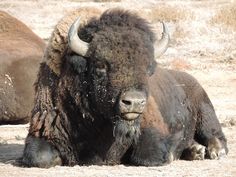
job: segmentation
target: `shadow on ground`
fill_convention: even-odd
[[[23,144],[0,144],[0,163],[8,164],[17,165],[18,161],[18,160],[22,155],[23,150],[24,146]]]

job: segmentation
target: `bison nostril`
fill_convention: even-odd
[[[129,90],[129,91],[124,92],[121,96],[119,104],[119,110],[122,115],[124,119],[132,120],[137,118],[143,112],[146,102],[146,96],[144,92],[140,91],[133,90]]]
[[[122,100],[122,103],[126,105],[131,105],[133,103],[130,101],[126,100]]]

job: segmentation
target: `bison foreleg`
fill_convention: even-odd
[[[181,159],[188,160],[204,160],[206,151],[206,147],[202,145],[201,145],[194,141],[190,146],[191,147],[186,148],[183,152],[181,156]]]
[[[30,136],[28,136],[26,140],[25,147],[22,160],[23,165],[31,167],[34,166],[32,167],[48,168],[57,165],[62,165],[62,162],[58,152],[51,144],[42,138],[38,138]]]
[[[171,147],[168,143],[167,139],[161,136],[158,132],[158,131],[153,128],[145,128],[147,129],[143,129],[139,139],[136,145],[133,146],[133,151],[131,152],[130,161],[131,164],[145,166],[158,166],[163,165],[169,163],[174,159],[173,154],[172,154],[170,149]]]
[[[27,166],[31,166],[42,167],[46,168],[51,166],[60,165],[61,163],[61,159],[59,156],[59,152],[55,148],[48,140],[51,139],[51,132],[53,132],[53,125],[56,119],[57,113],[55,109],[53,98],[53,92],[55,89],[57,84],[57,80],[55,75],[45,63],[41,63],[36,86],[35,91],[36,91],[34,109],[33,107],[30,123],[30,127],[28,136],[26,139],[24,151],[22,159],[23,164]]]

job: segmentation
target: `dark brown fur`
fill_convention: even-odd
[[[153,53],[154,35],[146,21],[129,12],[118,10],[106,11],[100,18],[90,19],[87,24],[80,29],[78,33],[81,39],[90,43],[88,53],[90,57],[82,57],[72,52],[65,43],[63,55],[52,62],[50,56],[40,67],[36,87],[35,105],[33,109],[29,132],[23,156],[23,163],[28,166],[46,167],[55,165],[96,164],[114,164],[127,163],[131,165],[144,165],[149,166],[166,164],[175,159],[179,159],[183,151],[191,146],[195,140],[207,147],[210,139],[214,138],[218,139],[227,154],[226,140],[223,134],[211,103],[204,90],[195,79],[185,73],[156,68]],[[146,93],[147,101],[146,108],[142,115],[133,122],[125,121],[117,108],[121,93],[131,89],[135,89]],[[51,155],[42,160],[38,155],[45,157],[45,150],[40,149],[49,149]],[[43,145],[37,148],[31,148],[38,144],[40,138]],[[47,51],[53,51],[51,43]],[[60,63],[58,71],[58,65],[53,67],[53,63]],[[55,36],[59,33],[53,33],[52,40]],[[60,39],[67,39],[63,35]],[[58,161],[58,153],[61,159]],[[150,70],[156,71],[152,74]],[[211,127],[204,125],[213,125]]]
[[[18,123],[24,123],[28,122],[30,110],[32,109],[34,91],[33,88],[33,84],[36,78],[36,74],[39,66],[39,63],[42,57],[45,44],[42,39],[35,35],[28,27],[18,20],[5,12],[0,11],[0,124],[9,123],[17,124]]]

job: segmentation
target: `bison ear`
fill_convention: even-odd
[[[149,76],[152,76],[154,73],[156,69],[157,63],[155,60],[153,60],[148,67],[147,71]]]
[[[68,60],[70,64],[77,73],[82,73],[86,71],[87,69],[87,63],[86,59],[85,59],[82,57],[78,55],[71,55],[67,57],[67,61]]]

